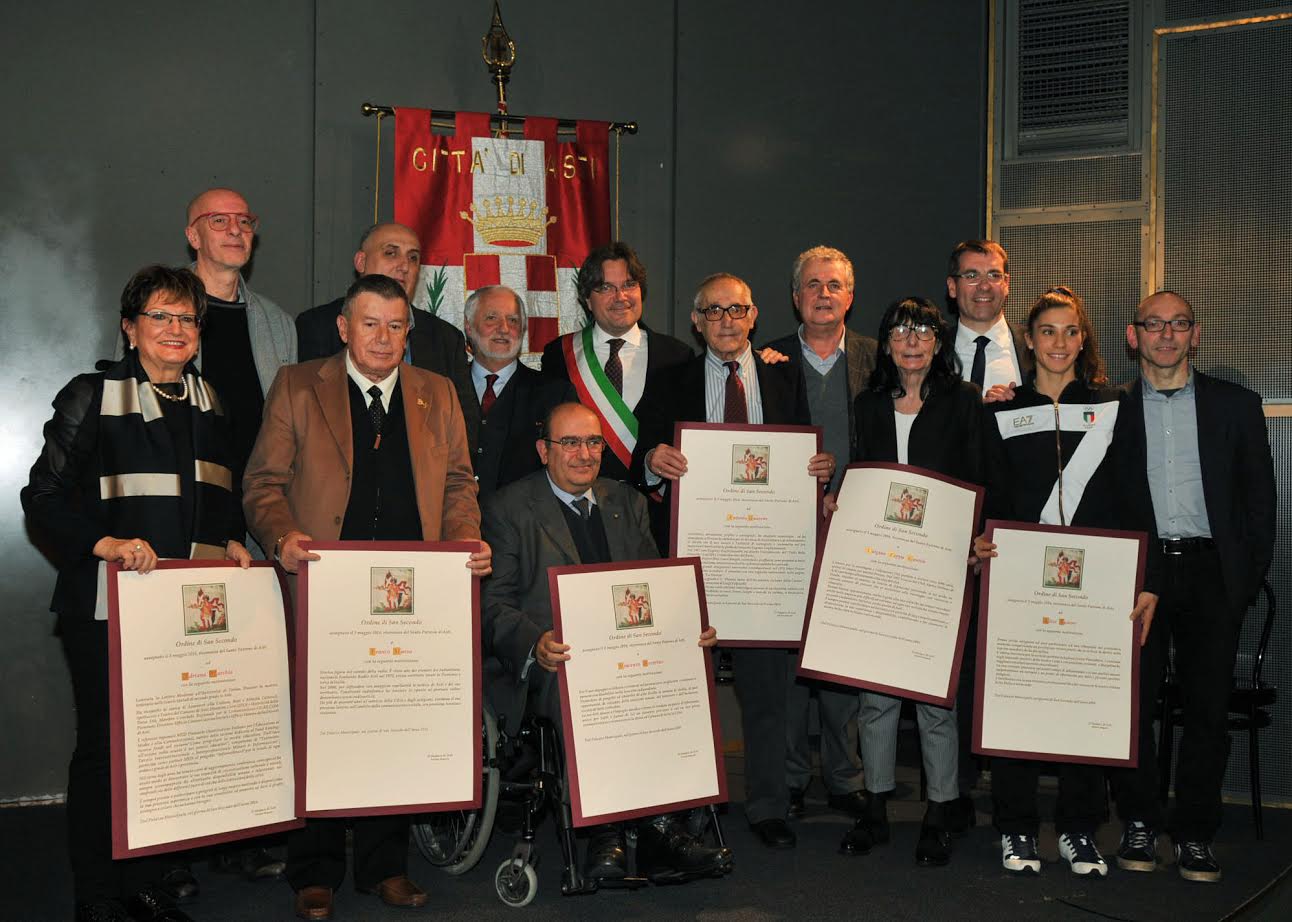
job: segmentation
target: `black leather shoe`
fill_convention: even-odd
[[[786,816],[790,819],[801,819],[805,813],[805,790],[797,788],[789,788],[789,805]]]
[[[125,905],[130,917],[135,922],[195,922],[192,918],[177,907],[168,895],[158,887],[152,887],[141,890],[126,901]]]
[[[101,900],[90,902],[76,902],[74,918],[75,922],[133,922],[132,918],[121,904],[115,900]]]
[[[847,814],[855,818],[859,818],[865,815],[870,801],[870,793],[863,789],[842,794],[829,794],[827,802],[829,807]]]
[[[916,863],[922,866],[944,866],[949,862],[951,851],[951,835],[946,827],[947,815],[951,812],[948,808],[953,806],[956,802],[946,803],[929,802],[922,824],[915,854]]]
[[[188,902],[197,898],[200,893],[200,886],[198,881],[186,864],[170,868],[162,877],[158,887],[172,900],[177,903]]]
[[[627,859],[622,832],[615,826],[603,826],[594,831],[589,841],[585,861],[584,876],[591,880],[620,880],[627,876]]]
[[[784,819],[773,818],[751,824],[751,829],[762,844],[772,849],[788,849],[796,846],[796,835]]]
[[[234,847],[219,851],[212,855],[209,864],[211,870],[218,873],[241,875],[249,881],[255,881],[281,878],[285,870],[286,862],[261,847],[240,848]]]
[[[846,855],[866,855],[875,845],[887,843],[891,839],[886,808],[888,793],[870,793],[864,814],[858,818],[852,830],[846,833],[841,841],[839,849],[840,853]]]
[[[976,825],[976,810],[971,796],[962,795],[955,800],[944,804],[946,811],[946,831],[955,836],[960,836],[965,834]]]
[[[686,833],[680,825],[670,821],[662,825],[650,824],[640,828],[638,832],[637,853],[638,868],[654,883],[679,883],[705,876],[721,876],[733,868],[733,855],[728,847],[710,848]]]

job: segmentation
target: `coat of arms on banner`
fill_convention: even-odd
[[[527,118],[523,137],[495,137],[489,131],[489,115],[458,112],[454,136],[437,135],[431,131],[430,111],[399,109],[396,116],[396,219],[416,230],[422,245],[422,264],[413,306],[433,313],[462,329],[465,300],[472,292],[490,285],[508,285],[525,300],[529,326],[521,351],[535,360],[550,340],[583,327],[584,317],[575,297],[574,276],[588,251],[608,241],[607,124],[578,122],[575,141],[558,141],[556,120]]]

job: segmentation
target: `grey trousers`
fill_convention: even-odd
[[[927,784],[928,801],[947,802],[956,800],[959,795],[958,774],[958,735],[956,710],[918,702],[916,709],[922,758]],[[895,770],[901,699],[865,691],[861,696],[861,750],[867,789],[875,793],[891,791],[896,787]]]
[[[842,795],[863,789],[862,764],[858,751],[858,733],[857,724],[860,705],[860,692],[853,690],[846,691],[796,680],[791,670],[788,694],[786,779],[789,788],[803,790],[810,784],[812,773],[811,752],[809,742],[809,712],[811,692],[816,689],[820,722],[820,744],[822,777],[829,794]]]

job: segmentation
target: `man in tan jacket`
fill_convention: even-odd
[[[264,421],[245,473],[243,504],[249,528],[265,548],[271,549],[288,572],[296,573],[302,560],[320,559],[302,547],[302,542],[344,540],[478,540],[480,517],[461,407],[449,379],[403,363],[410,308],[402,285],[384,276],[366,275],[349,289],[338,325],[346,350],[334,356],[282,368],[267,396]],[[333,895],[346,873],[344,820],[312,820],[288,837],[287,877],[296,893],[295,914],[304,919],[330,919]],[[408,818],[396,815],[359,818],[354,821],[354,884],[359,891],[376,893],[388,906],[425,906],[427,894],[407,878]],[[483,542],[467,564],[477,576],[491,572],[491,551]]]

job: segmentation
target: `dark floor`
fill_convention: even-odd
[[[754,842],[736,802],[723,824],[736,855],[736,871],[727,878],[631,892],[607,891],[580,897],[560,896],[560,853],[549,823],[540,833],[539,894],[529,908],[506,908],[493,893],[493,872],[510,852],[512,842],[499,834],[478,867],[457,879],[431,868],[414,850],[409,873],[432,893],[430,906],[422,912],[384,908],[374,897],[358,895],[347,889],[337,895],[335,918],[340,920],[485,919],[691,919],[762,922],[775,919],[960,920],[1151,920],[1292,919],[1292,874],[1276,884],[1292,863],[1292,811],[1266,809],[1264,841],[1255,840],[1249,807],[1229,805],[1216,851],[1226,878],[1215,886],[1183,882],[1170,864],[1149,875],[1119,872],[1114,866],[1105,880],[1076,879],[1057,858],[1052,830],[1042,831],[1042,855],[1047,861],[1039,878],[1013,879],[1000,869],[998,838],[986,823],[990,794],[979,794],[980,825],[959,842],[950,866],[939,869],[917,868],[912,859],[922,809],[909,795],[892,805],[893,842],[865,857],[847,858],[835,854],[838,841],[851,822],[827,809],[819,786],[809,792],[807,816],[796,824],[800,839],[796,850],[773,853]],[[61,807],[0,808],[0,838],[7,854],[0,873],[0,922],[63,920],[71,917],[70,878],[66,863],[64,814]],[[207,873],[198,865],[204,893],[185,909],[200,922],[293,920],[291,892],[285,883],[249,884]],[[1100,845],[1107,857],[1115,850],[1117,828],[1108,824],[1100,830]],[[730,760],[734,798],[740,793],[740,761]],[[918,780],[908,768],[902,779],[913,786]]]

